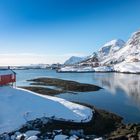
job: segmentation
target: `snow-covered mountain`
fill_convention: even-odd
[[[81,63],[82,66],[84,64],[85,65],[87,64],[92,66],[96,66],[100,65],[100,61],[101,62],[105,60],[110,57],[114,56],[114,54],[118,51],[124,46],[125,42],[123,40],[119,39],[115,39],[115,40],[110,41],[103,45],[99,50],[100,51],[95,52],[91,55],[86,58],[88,59],[83,60]],[[97,64],[98,62],[98,65]]]
[[[79,63],[85,59],[85,57],[71,56],[73,57],[71,57],[67,60],[66,60],[64,64],[67,65],[73,65]]]
[[[84,64],[85,66],[86,62],[89,66],[90,64],[93,65],[93,63],[98,62],[98,60],[100,61],[104,60],[110,56],[114,55],[114,53],[115,53],[123,47],[125,43],[123,40],[119,39],[114,39],[116,40],[113,40],[109,42],[108,42],[101,47],[98,52],[91,53],[93,54],[86,57],[79,57],[73,56],[68,59],[64,64],[67,65],[73,65],[79,63],[81,63],[82,66]]]
[[[99,63],[97,62],[99,62],[97,53],[95,52],[93,53],[92,54],[92,55],[87,56],[84,60],[79,63],[79,66],[88,66],[95,67],[99,66]]]
[[[98,58],[101,60],[103,60],[107,58],[108,57],[113,55],[123,47],[125,43],[123,40],[119,39],[115,39],[115,40],[110,41],[103,45],[99,50],[97,54],[98,54]]]
[[[115,65],[114,68],[115,71],[124,72],[136,73],[140,73],[140,30],[137,32],[133,33],[129,40],[128,40],[126,44],[120,51],[115,54],[115,57],[111,58],[118,62],[119,63]]]
[[[119,39],[113,40],[109,42],[104,45],[99,50],[97,54],[98,54],[98,58],[100,62],[100,65],[106,65],[108,66],[117,64],[124,61],[129,62],[134,62],[139,61],[140,57],[140,31],[133,33],[129,39],[126,43],[123,40]]]
[[[118,60],[123,61],[123,60],[128,61],[133,61],[133,59],[140,59],[140,29],[139,31],[132,34],[130,38],[127,42],[125,46],[116,54],[118,56],[116,56]]]
[[[98,67],[93,70],[98,71],[108,70],[108,68],[113,71],[124,72],[136,73],[140,73],[140,30],[131,35],[131,36],[126,43],[122,40],[121,39],[117,39],[110,41],[105,44],[96,52],[89,56],[78,64],[78,66],[85,66]],[[98,66],[102,67],[100,69]],[[105,68],[107,65],[107,69]]]
[[[133,33],[129,39],[126,43],[123,48],[122,48],[111,56],[108,57],[102,61],[102,64],[105,65],[115,64],[123,62],[123,61],[128,62],[135,62],[140,60],[140,31]]]
[[[114,71],[123,72],[136,73],[140,73],[140,30],[138,31],[133,33],[126,43],[125,43],[124,47],[123,47],[114,53],[112,54],[114,55],[110,55],[100,62],[102,64],[100,65],[105,65],[110,66],[111,64],[114,68]]]

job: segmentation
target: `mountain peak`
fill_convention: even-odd
[[[126,45],[137,47],[137,50],[139,48],[140,44],[140,30],[138,31],[133,33],[128,41]]]
[[[133,33],[132,33],[131,37],[140,35],[140,28],[139,30]]]
[[[85,58],[84,57],[72,56],[67,60],[66,60],[64,64],[67,65],[72,65],[80,62],[84,60]]]
[[[109,56],[113,54],[119,50],[124,46],[125,42],[123,40],[119,39],[116,39],[112,40],[106,43],[99,49],[98,54],[101,59],[105,59],[103,58]]]
[[[121,39],[114,39],[104,44],[103,47],[109,46],[113,46],[120,45],[118,46],[122,45],[120,46],[124,45],[125,42]]]
[[[126,60],[127,61],[139,60],[140,56],[140,30],[138,31],[133,33],[129,39],[121,49],[120,49],[115,53],[109,57],[105,57],[108,58],[103,62],[106,63],[106,61],[109,65],[110,62],[114,62],[117,63],[122,62]]]

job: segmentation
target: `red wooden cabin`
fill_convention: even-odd
[[[16,82],[16,74],[13,70],[9,69],[0,69],[0,86],[11,84],[14,84],[12,83]]]

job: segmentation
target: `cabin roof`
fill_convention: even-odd
[[[9,69],[0,69],[0,76],[5,75],[16,74],[13,70]]]

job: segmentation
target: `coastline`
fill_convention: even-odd
[[[104,137],[111,140],[111,139],[122,138],[130,138],[128,137],[136,138],[136,137],[138,138],[140,134],[140,124],[131,123],[129,124],[124,124],[123,122],[123,118],[116,114],[101,109],[97,109],[97,108],[91,105],[83,103],[75,102],[78,104],[80,104],[88,107],[96,111],[95,112],[94,114],[95,116],[91,121],[87,123],[76,124],[76,123],[63,122],[57,121],[55,120],[53,124],[56,124],[50,126],[54,126],[50,128],[55,128],[60,129],[60,128],[64,130],[73,129],[83,129],[85,134],[88,135],[94,134],[95,135]],[[33,84],[32,83],[30,84],[35,86],[20,87],[23,88],[36,92],[40,94],[44,94],[53,96],[59,94],[64,93],[67,91],[65,90],[60,90],[52,89],[41,87],[41,85],[48,85],[48,82],[46,83],[39,78],[37,79],[30,80],[28,81],[37,82]],[[49,81],[49,86],[56,86],[60,88],[64,87],[60,84],[63,84],[58,80],[62,80],[61,79],[57,79],[57,84]],[[74,91],[69,92],[73,94],[73,93],[76,94]],[[53,77],[52,79],[48,79],[53,81],[54,79]],[[67,81],[69,80],[65,80],[63,82]],[[50,92],[47,91],[51,90],[50,91]],[[98,88],[97,90],[99,90]],[[67,85],[67,82],[66,83]],[[40,87],[37,87],[38,86]]]

